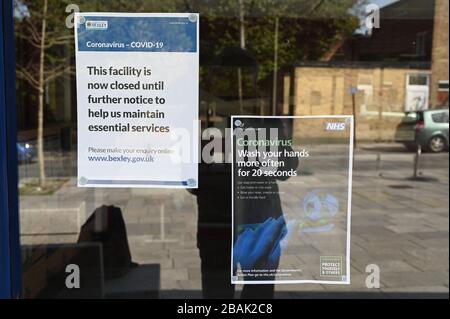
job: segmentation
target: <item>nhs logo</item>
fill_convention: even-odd
[[[325,125],[326,125],[325,129],[328,131],[344,131],[346,128],[346,123],[344,122],[326,122]]]
[[[97,21],[87,20],[85,25],[87,30],[104,30],[108,29],[108,21]]]

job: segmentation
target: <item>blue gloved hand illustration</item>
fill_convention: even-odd
[[[242,270],[263,269],[277,269],[281,253],[280,241],[283,239],[287,232],[284,219],[281,215],[279,218],[275,219],[271,217],[267,219],[264,223],[259,226],[254,230],[250,228],[246,228],[238,237],[234,246],[233,253],[234,271],[236,271],[239,264]]]

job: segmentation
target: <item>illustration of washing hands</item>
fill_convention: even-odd
[[[286,222],[283,216],[276,218],[270,217],[261,224],[253,224],[243,225],[237,230],[241,232],[235,243],[233,251],[233,272],[236,273],[238,266],[245,270],[272,269],[277,269],[282,251],[287,247],[290,239],[293,234],[329,232],[336,226],[331,222],[338,212],[339,208],[339,201],[332,195],[319,190],[316,190],[306,195],[303,201],[303,214],[301,218],[294,218]]]
[[[237,239],[234,246],[233,253],[233,265],[235,273],[239,264],[242,269],[248,270],[269,269],[277,269],[282,251],[287,244],[289,231],[295,226],[296,221],[287,224],[282,216],[277,218],[269,217],[264,223],[256,225],[247,225]]]

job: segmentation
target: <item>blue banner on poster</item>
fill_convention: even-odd
[[[197,27],[198,21],[196,13],[185,17],[153,17],[151,18],[139,16],[132,17],[110,16],[80,16],[78,23],[78,51],[124,51],[147,52],[197,52]]]

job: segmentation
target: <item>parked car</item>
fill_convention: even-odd
[[[36,149],[34,145],[30,142],[17,142],[17,154],[18,162],[22,163],[25,162],[30,162],[34,160],[36,156]]]
[[[398,125],[395,138],[396,142],[403,143],[409,150],[416,150],[419,144],[423,150],[438,153],[449,149],[449,109],[433,109],[431,110],[405,113],[405,116],[400,124]]]

